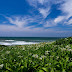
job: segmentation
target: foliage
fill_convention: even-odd
[[[65,44],[72,44],[72,37],[67,37],[69,38],[64,38],[56,41],[54,44],[58,45]]]
[[[26,45],[10,46],[1,46],[0,44],[0,72],[72,72],[72,37],[68,37],[70,38],[66,38],[58,40],[52,43],[43,43],[31,45]]]

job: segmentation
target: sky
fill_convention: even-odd
[[[3,37],[67,37],[72,36],[72,0],[0,0],[0,36]]]

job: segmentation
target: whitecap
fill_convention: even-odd
[[[7,41],[16,41],[14,40],[4,40]]]
[[[11,43],[4,42],[0,42],[0,45],[11,45]]]
[[[0,42],[0,45],[28,45],[33,44],[37,44],[37,42],[30,42],[20,41],[16,41],[14,42]]]
[[[36,42],[31,42],[19,41],[15,41],[17,42],[13,42],[12,45],[27,45],[32,44],[36,44]]]

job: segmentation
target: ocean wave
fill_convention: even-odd
[[[14,40],[4,40],[7,41],[16,41]]]
[[[11,43],[4,42],[0,42],[0,45],[11,45]]]
[[[14,42],[0,42],[0,45],[26,45],[33,44],[37,44],[37,42],[30,42],[20,41],[16,41]]]
[[[21,45],[32,44],[37,44],[33,42],[29,42],[19,41],[15,41],[17,42],[13,42],[12,45]]]
[[[54,40],[31,40],[29,41],[36,42],[49,42]]]

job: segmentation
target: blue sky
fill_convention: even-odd
[[[9,36],[7,37],[11,36],[14,37],[12,36],[20,37],[18,36],[23,37],[61,37],[72,36],[72,0],[1,0],[0,3],[0,36]]]

